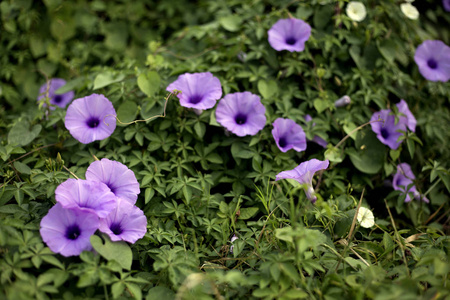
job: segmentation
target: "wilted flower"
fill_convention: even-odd
[[[312,141],[325,148],[327,147],[328,143],[327,141],[326,141],[322,138],[316,135],[316,137],[315,135],[311,141]],[[309,115],[305,115],[304,119],[305,119],[306,122],[308,122],[312,121],[312,117]],[[313,123],[313,128],[315,125],[315,123]]]
[[[73,137],[83,144],[87,144],[97,140],[103,140],[110,136],[114,131],[116,127],[116,112],[112,104],[104,95],[92,94],[92,95],[74,100],[67,109],[65,120],[65,126],[69,131]]]
[[[406,17],[410,19],[416,20],[419,16],[419,12],[415,6],[414,6],[410,3],[401,3],[400,6],[401,10]]]
[[[266,109],[260,100],[260,97],[249,92],[240,92],[226,95],[223,99],[220,100],[216,110],[216,118],[217,122],[230,131],[239,136],[254,135],[262,129],[264,128],[266,121],[265,113]]]
[[[334,105],[336,106],[334,107],[342,107],[346,106],[351,103],[351,99],[348,95],[344,95],[344,96],[335,101]]]
[[[358,1],[350,1],[347,6],[346,9],[346,13],[348,17],[354,21],[360,22],[361,21],[365,19],[367,13],[364,4]]]
[[[142,210],[137,207],[126,200],[117,197],[117,206],[107,217],[100,220],[99,230],[107,234],[113,242],[122,240],[131,243],[135,243],[136,241],[144,236],[147,230],[147,220]]]
[[[390,109],[387,109],[376,112],[372,115],[371,121],[375,121],[380,119],[383,121],[371,123],[372,131],[376,134],[378,139],[384,144],[388,146],[392,149],[397,149],[402,142],[398,142],[398,138],[404,134],[399,131],[406,131],[406,118],[400,118],[398,123],[395,123],[395,117],[392,113]]]
[[[357,219],[361,226],[365,228],[369,228],[373,226],[375,224],[374,217],[372,211],[364,207],[360,207],[358,211]]]
[[[450,12],[450,0],[444,0],[442,1],[444,9],[448,12]]]
[[[230,253],[233,253],[234,248],[234,244],[233,244],[235,240],[239,239],[238,238],[234,233],[233,236],[231,238],[230,242],[231,244],[230,249]]]
[[[293,120],[289,119],[277,118],[273,124],[272,134],[278,147],[282,152],[286,152],[291,149],[293,149],[298,152],[306,150],[306,139],[305,134],[301,126],[297,124]]]
[[[425,197],[421,196],[414,185],[412,185],[415,178],[415,176],[412,171],[410,166],[406,163],[402,163],[397,166],[397,172],[394,176],[392,184],[394,189],[406,193],[405,203],[411,201],[410,193],[412,193],[415,199],[419,200],[420,199],[425,202],[429,204],[429,200]]]
[[[182,92],[176,96],[180,99],[180,105],[185,107],[199,109],[203,110],[211,108],[215,105],[217,100],[221,98],[222,94],[222,90],[220,80],[212,75],[214,74],[208,72],[202,73],[186,73],[179,76],[177,80],[170,84],[166,89],[167,91],[172,92],[177,89]]]
[[[406,118],[406,122],[404,121],[410,131],[415,132],[415,130],[417,122],[414,116],[409,109],[408,104],[404,101],[402,98],[400,102],[396,104],[399,112]]]
[[[112,161],[104,157],[102,160],[91,163],[86,172],[86,179],[90,181],[98,181],[107,185],[115,196],[126,200],[133,204],[135,203],[140,192],[139,184],[135,176],[134,172],[121,163],[116,161]]]
[[[275,50],[279,51],[286,50],[292,52],[299,52],[303,51],[305,47],[305,43],[309,38],[311,34],[311,29],[310,25],[302,20],[293,18],[287,19],[281,19],[276,22],[271,28],[268,32],[268,39],[269,43]]]
[[[64,256],[71,256],[78,255],[85,250],[91,250],[90,238],[99,227],[99,220],[97,215],[88,211],[76,208],[67,209],[63,208],[61,204],[58,203],[49,210],[47,215],[42,218],[40,225],[40,233],[43,240],[51,250]]]
[[[414,57],[416,63],[422,76],[431,81],[438,81],[447,82],[450,78],[450,47],[446,45],[446,44],[439,40],[427,40],[420,44],[417,48]]]
[[[48,91],[48,96],[50,100],[50,104],[56,105],[62,108],[65,108],[67,104],[71,102],[74,97],[74,92],[72,91],[58,95],[55,94],[55,91],[66,84],[66,80],[59,78],[53,78],[47,83],[43,84],[40,88],[39,92],[38,101],[42,101],[46,97]],[[50,107],[50,109],[54,109],[54,107]]]
[[[98,217],[103,218],[107,216],[112,210],[116,208],[116,197],[105,184],[100,182],[77,179],[73,179],[69,178],[58,186],[55,191],[55,195],[56,201],[60,203],[65,208],[78,208],[95,213]]]
[[[293,179],[300,183],[305,185],[304,188],[307,197],[310,201],[314,203],[318,198],[314,195],[314,189],[312,185],[312,179],[314,175],[317,171],[326,169],[329,165],[329,160],[322,161],[315,159],[310,160],[302,163],[298,166],[292,170],[282,172],[276,175],[276,181],[283,179]]]

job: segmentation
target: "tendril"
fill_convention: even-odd
[[[174,90],[168,94],[169,95],[165,97],[165,102],[164,107],[163,114],[156,115],[146,119],[140,120],[135,120],[131,122],[126,122],[128,123],[123,122],[115,115],[110,114],[106,115],[103,119],[104,125],[105,123],[108,127],[110,125],[105,121],[106,117],[111,116],[115,118],[117,122],[123,125],[128,125],[139,122],[146,122],[153,119],[160,117],[164,118],[165,116],[166,118],[166,110],[168,102],[168,101],[173,94],[175,96],[181,93],[182,92],[178,90]]]

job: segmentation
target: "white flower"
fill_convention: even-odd
[[[375,224],[374,220],[374,216],[371,210],[368,209],[364,207],[360,207],[358,212],[357,219],[361,226],[365,228],[369,228],[373,226]]]
[[[359,22],[362,21],[366,16],[366,9],[363,3],[356,1],[350,1],[346,8],[346,13],[351,20]]]
[[[410,3],[402,3],[400,6],[401,10],[406,17],[410,19],[416,20],[419,16],[419,12],[415,6],[414,6]]]

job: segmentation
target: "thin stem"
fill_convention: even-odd
[[[350,242],[352,238],[354,229],[356,225],[357,220],[357,216],[360,208],[365,190],[365,187],[364,187],[355,213],[349,233],[347,240],[345,244],[343,256],[345,256],[345,255],[350,244]],[[336,268],[336,272],[337,271],[340,265],[340,262],[339,262]]]
[[[76,175],[65,166],[63,164],[63,168],[67,171],[74,177],[77,179],[79,179]]]
[[[439,179],[427,190],[423,196],[424,197],[429,194],[442,179],[439,177]]]
[[[392,215],[388,205],[386,199],[384,199],[386,207],[388,211],[391,221],[391,223],[394,229],[397,240],[397,242],[399,245],[401,249],[402,256],[406,269],[409,278],[410,274],[406,258],[405,254],[405,250],[401,241],[401,237],[399,234],[395,225],[394,219]]]
[[[51,144],[40,147],[33,150],[13,160],[8,163],[10,164],[27,156],[35,152],[45,148],[57,145],[59,143],[53,143],[55,144]]]
[[[150,118],[142,120],[136,120],[131,122],[125,123],[121,121],[120,120],[116,115],[109,114],[104,117],[103,122],[108,126],[110,125],[105,121],[106,117],[111,116],[113,116],[120,124],[124,125],[128,125],[139,122],[146,122],[156,118],[161,117],[163,118],[166,117],[166,110],[168,101],[172,95],[177,95],[182,92],[181,91],[175,90],[171,92],[170,93],[165,99],[165,102],[164,107],[163,114],[158,115],[150,117]]]
[[[355,132],[372,123],[379,122],[384,122],[384,120],[383,119],[379,119],[377,120],[370,121],[368,122],[363,124],[353,130],[342,139],[334,148],[337,148],[347,139]]]
[[[424,225],[428,224],[438,213],[443,207],[446,203],[444,202],[425,222]]]

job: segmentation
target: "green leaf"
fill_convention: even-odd
[[[326,150],[324,154],[325,158],[326,159],[332,162],[334,162],[339,163],[343,161],[343,153],[340,149],[335,147],[331,147]]]
[[[231,152],[234,158],[239,158],[248,159],[253,157],[254,156],[253,152],[245,149],[249,149],[242,143],[236,142],[237,143],[233,143],[231,147]]]
[[[128,290],[133,296],[136,299],[140,300],[142,299],[142,295],[141,288],[137,285],[132,283],[126,282],[125,284]]]
[[[119,298],[119,297],[123,292],[125,288],[125,286],[123,282],[116,282],[111,286],[111,290],[113,298],[115,299]]]
[[[160,90],[160,81],[161,81],[160,77],[158,73],[153,71],[151,71],[147,73],[142,73],[138,76],[137,81],[138,86],[143,93],[150,97],[154,96],[154,94]]]
[[[175,294],[173,291],[166,287],[162,286],[158,286],[151,288],[148,292],[147,297],[146,295],[146,300],[163,300],[161,299],[168,300],[175,299]]]
[[[252,207],[248,208],[241,208],[240,210],[240,214],[239,219],[240,219],[244,220],[249,219],[259,211],[258,207]]]
[[[12,145],[24,146],[32,142],[39,134],[42,128],[42,126],[38,124],[33,126],[30,131],[30,123],[26,121],[20,121],[15,124],[11,129],[8,135],[8,143]]]
[[[121,241],[119,242],[112,242],[106,234],[102,234],[102,238],[96,235],[92,235],[90,239],[92,245],[95,250],[102,256],[107,260],[111,260],[113,259],[121,265],[123,269],[129,270],[131,269],[132,261],[132,253],[131,249],[127,243]]]
[[[206,132],[206,128],[205,124],[201,122],[198,122],[194,124],[194,129],[197,135],[200,139],[202,139]]]
[[[384,40],[381,42],[377,42],[378,49],[383,56],[389,63],[393,63],[393,62],[395,58],[396,50],[396,43],[390,40]]]
[[[105,87],[114,83],[122,81],[125,77],[125,75],[121,73],[117,74],[107,71],[108,72],[104,72],[97,75],[94,81],[94,85],[93,90],[99,89]]]
[[[220,25],[225,29],[232,32],[237,31],[238,31],[242,22],[242,18],[236,15],[230,15],[220,18],[219,21]]]
[[[273,80],[266,81],[262,79],[260,80],[259,80],[257,85],[259,93],[264,97],[262,98],[268,99],[270,98],[278,92],[278,89],[277,82]]]
[[[81,77],[77,77],[79,78],[76,78],[67,82],[66,83],[65,85],[59,88],[55,91],[55,94],[60,95],[58,94],[63,94],[73,90],[78,87],[84,82],[85,78]]]
[[[132,122],[135,118],[138,112],[138,108],[137,104],[133,101],[127,100],[122,103],[117,110],[117,117],[121,122],[125,123]],[[120,123],[117,124],[120,125]]]
[[[355,144],[356,148],[346,150],[346,153],[349,154],[351,160],[354,166],[360,171],[369,174],[376,174],[383,167],[385,154],[385,146],[377,139],[376,134],[369,130],[359,131]]]
[[[21,173],[29,175],[30,173],[31,175],[31,169],[25,164],[18,161],[17,161],[13,164],[15,168],[15,169]]]
[[[327,101],[322,99],[316,98],[313,103],[315,108],[318,113],[320,113],[327,109],[328,107],[328,103]]]
[[[411,157],[412,158],[414,157],[415,149],[415,144],[413,140],[412,139],[408,139],[406,140],[407,144],[407,147]]]

